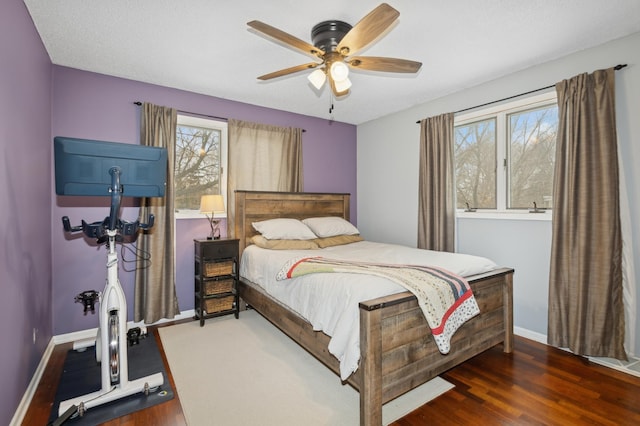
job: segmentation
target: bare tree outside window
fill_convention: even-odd
[[[178,125],[176,133],[175,178],[175,202],[176,210],[199,210],[201,195],[221,193],[221,131],[217,129],[204,128],[193,126]]]
[[[509,208],[522,209],[530,208],[535,201],[537,207],[552,208],[552,197],[555,151],[558,120],[558,110],[557,105],[547,107],[511,114],[509,116],[510,156],[509,173]]]
[[[457,208],[464,208],[468,207],[486,209],[496,209],[496,119],[489,119],[455,127],[455,145],[454,149],[457,192]]]

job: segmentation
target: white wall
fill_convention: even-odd
[[[581,73],[607,68],[619,64],[628,64],[627,68],[616,72],[616,99],[619,152],[622,160],[621,169],[629,191],[629,206],[632,226],[629,243],[634,253],[635,275],[631,280],[640,296],[640,220],[640,193],[640,120],[640,33],[621,39],[503,77],[498,79],[358,126],[358,227],[366,239],[417,246],[419,126],[416,121],[443,113],[467,108],[548,86]],[[458,219],[458,251],[488,256],[501,265],[515,267],[514,290],[514,314],[515,326],[547,335],[547,307],[551,228],[551,222],[528,220]],[[640,322],[638,317],[635,326],[635,347],[629,349],[630,354],[640,354]],[[640,310],[640,303],[636,302],[636,311]]]

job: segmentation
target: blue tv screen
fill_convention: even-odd
[[[110,188],[112,183],[112,175],[109,171],[115,167],[120,168],[120,183],[122,190],[122,196],[133,197],[163,197],[165,193],[167,165],[167,150],[163,148],[121,143],[63,137],[54,137],[55,186],[57,195],[102,196],[111,196]]]

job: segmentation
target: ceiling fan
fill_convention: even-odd
[[[353,56],[380,36],[399,16],[399,12],[388,4],[382,3],[363,18],[354,26],[342,21],[334,20],[320,22],[312,28],[311,34],[313,45],[265,23],[256,20],[246,23],[252,28],[264,34],[282,42],[305,54],[309,55],[322,62],[312,62],[295,66],[259,76],[258,80],[267,80],[311,69],[315,69],[308,77],[309,81],[319,90],[328,79],[332,91],[336,97],[344,96],[349,93],[351,82],[348,77],[349,68],[375,71],[401,73],[416,73],[420,68],[422,64],[418,62],[396,58],[365,56]]]

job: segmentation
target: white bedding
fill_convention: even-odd
[[[381,277],[352,274],[312,274],[282,281],[276,281],[277,272],[292,258],[319,256],[334,259],[403,264],[438,266],[462,276],[468,276],[496,269],[497,265],[489,259],[471,255],[423,250],[397,245],[363,241],[319,250],[270,250],[251,245],[244,250],[240,264],[240,276],[263,287],[265,291],[307,320],[315,330],[322,331],[330,337],[329,351],[340,361],[341,380],[345,380],[357,369],[359,360],[359,302],[406,291],[403,287]]]

